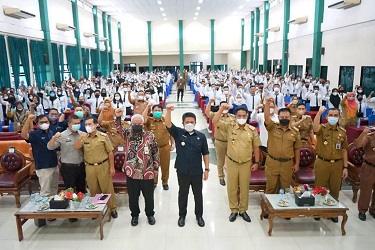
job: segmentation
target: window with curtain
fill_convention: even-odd
[[[353,66],[340,66],[339,77],[339,84],[343,86],[345,91],[345,92],[349,92],[353,90],[354,75],[354,71],[355,67]]]
[[[370,93],[370,92],[375,90],[375,81],[374,83],[375,75],[375,66],[362,66],[361,69],[361,84],[360,84],[363,88],[364,92],[366,95],[367,97]]]
[[[11,86],[9,70],[8,58],[6,48],[5,41],[5,37],[0,35],[0,85],[3,87],[9,87]]]
[[[57,83],[55,84],[61,84],[61,76],[59,63],[58,46],[57,44],[53,43],[52,44],[52,54],[53,62],[54,68],[53,66],[54,75],[55,79],[50,79],[53,80]]]
[[[69,70],[71,72],[71,76],[75,78],[75,79],[79,79],[80,75],[79,74],[79,58],[78,51],[76,46],[66,46],[66,53]]]
[[[21,74],[20,75],[21,64],[22,64],[25,80],[27,84],[31,85],[31,80],[30,76],[31,74],[29,60],[27,39],[21,38],[12,37],[8,37],[8,45],[13,74],[15,86],[17,89],[18,85],[19,87]]]
[[[30,48],[32,60],[34,74],[35,80],[38,86],[42,86],[42,85],[47,79],[46,70],[46,66],[44,60],[44,45],[42,41],[32,41],[34,40],[30,41]]]

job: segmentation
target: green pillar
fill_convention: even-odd
[[[289,32],[289,26],[288,22],[290,18],[290,0],[284,0],[284,11],[283,30],[283,38],[282,57],[282,75],[284,75],[288,69],[288,64],[289,46],[288,34]]]
[[[103,35],[105,38],[109,38],[107,36],[107,17],[106,12],[102,12],[102,16],[103,30]],[[107,64],[105,68],[108,68],[109,70],[109,60],[108,45],[108,41],[104,41],[105,49],[106,60]]]
[[[96,54],[98,65],[98,70],[101,71],[102,71],[101,62],[100,49],[99,32],[98,20],[97,11],[97,6],[93,6],[92,10],[94,23],[94,31],[96,35],[95,39],[97,52],[97,56]],[[94,74],[97,72],[93,72]]]
[[[313,77],[319,77],[320,75],[321,63],[321,54],[322,40],[322,36],[321,25],[323,21],[324,11],[324,0],[315,0],[315,4],[314,25],[313,45],[312,66],[312,73]]]
[[[44,36],[44,41],[43,39],[45,53],[48,55],[48,63],[46,68],[47,74],[47,78],[51,81],[55,79],[54,70],[53,59],[52,52],[52,48],[49,23],[48,11],[47,0],[39,0],[39,9],[41,25]],[[45,84],[43,83],[37,83],[40,84]]]
[[[82,51],[80,31],[79,20],[78,7],[78,3],[77,5],[78,0],[73,0],[71,1],[72,5],[73,21],[74,22],[75,30],[75,36],[77,45],[79,64],[79,75],[75,77],[80,77],[84,72],[82,58]]]
[[[264,28],[263,47],[263,71],[266,72],[268,67],[268,45],[267,41],[268,37],[268,33],[267,29],[269,28],[269,12],[270,6],[268,1],[265,1],[264,4]]]
[[[240,59],[241,65],[240,67],[241,69],[246,68],[246,60],[247,62],[246,55],[246,51],[243,50],[244,42],[244,29],[245,23],[244,19],[241,19],[241,61]]]
[[[254,41],[254,21],[255,23],[254,15],[254,11],[252,11],[250,17],[250,70],[254,69],[254,45],[253,47]]]
[[[258,43],[259,41],[259,37],[255,37],[254,54],[254,67],[255,69],[259,69],[259,48]],[[256,8],[255,15],[255,33],[259,33],[260,27],[260,12],[259,8]]]
[[[151,26],[151,21],[147,21],[148,35],[148,50],[149,66],[149,72],[152,72],[153,71],[153,67],[152,52],[152,35],[151,31],[152,33]]]
[[[215,55],[215,31],[214,29],[215,19],[211,19],[210,21],[211,25],[211,69],[213,70],[215,67],[215,61],[214,63]]]
[[[184,71],[184,57],[183,40],[183,20],[179,20],[179,48],[180,64],[180,73],[182,74]]]
[[[121,22],[118,22],[118,38],[119,42],[120,58],[120,71],[123,71],[124,69],[124,65],[122,51],[122,39],[121,26]]]
[[[112,33],[112,29],[111,16],[108,15],[107,17],[108,31],[109,46],[110,50],[109,55],[109,71],[112,72],[113,70],[113,64],[114,66],[113,59],[113,48]]]

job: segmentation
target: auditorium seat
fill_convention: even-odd
[[[364,152],[362,148],[359,149],[354,146],[354,143],[351,143],[348,147],[347,153],[348,155],[348,178],[347,176],[346,181],[350,186],[351,184],[353,192],[353,196],[352,200],[354,204],[357,200],[358,193],[360,186],[360,174],[361,174]]]
[[[127,193],[126,176],[124,172],[123,173],[123,168],[125,160],[125,152],[121,151],[122,152],[118,151],[114,153],[114,159],[115,175],[112,177],[113,185],[115,193]]]

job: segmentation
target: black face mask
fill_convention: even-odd
[[[101,96],[99,94],[95,94],[95,97],[98,98]]]
[[[282,126],[288,126],[290,122],[290,120],[288,119],[280,119],[279,121]]]
[[[102,98],[103,97],[106,97],[106,93],[101,93]]]
[[[364,99],[362,98],[358,98],[358,101],[362,101]]]
[[[85,104],[84,103],[84,101],[79,101],[78,103],[81,105]]]
[[[142,131],[143,126],[141,125],[132,125],[132,128],[133,132],[138,133]]]

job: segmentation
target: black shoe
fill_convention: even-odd
[[[179,217],[178,222],[178,226],[180,227],[184,227],[185,225],[185,217]]]
[[[70,223],[71,222],[75,222],[79,220],[76,218],[69,218]]]
[[[331,218],[331,221],[335,223],[338,223],[338,217],[333,217],[335,218]]]
[[[238,214],[247,222],[251,222],[251,220],[248,214],[246,213],[248,212],[244,212],[241,214],[242,213]]]
[[[291,218],[285,218],[285,220],[291,220]]]
[[[375,220],[375,211],[369,211],[370,215],[372,215]]]
[[[197,223],[200,227],[204,227],[205,226],[205,222],[203,218],[202,217],[198,217],[197,219]]]
[[[225,186],[226,184],[224,179],[220,179],[219,183],[220,181],[220,185]]]
[[[169,185],[167,184],[163,184],[163,189],[165,190],[169,190]]]
[[[269,216],[266,212],[263,216],[264,219],[268,219]]]
[[[133,226],[137,226],[138,224],[138,217],[132,217],[131,221],[131,225]]]
[[[117,218],[118,216],[118,215],[117,211],[112,211],[111,214],[112,218]]]
[[[229,217],[229,220],[230,222],[234,222],[236,220],[238,213],[234,213],[232,212]]]
[[[366,214],[364,213],[359,213],[358,218],[362,221],[366,221]]]
[[[150,225],[155,225],[156,221],[154,217],[155,216],[149,216],[148,218],[147,216],[148,222]]]
[[[314,220],[319,221],[320,221],[320,218],[314,218]]]

